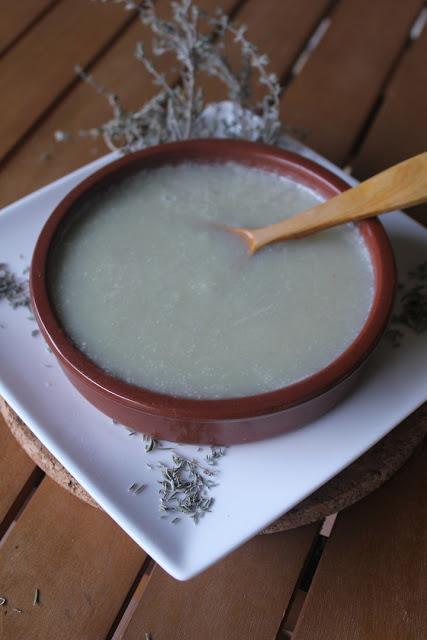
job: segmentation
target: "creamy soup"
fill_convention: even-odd
[[[224,165],[187,164],[136,173],[84,199],[72,224],[60,234],[50,261],[50,295],[60,322],[77,347],[106,372],[129,383],[173,395],[197,398],[220,398],[250,395],[274,390],[304,378],[329,364],[353,341],[366,320],[373,299],[373,269],[361,235],[353,225],[340,226],[299,240],[293,240],[263,249],[252,258],[247,255],[245,243],[236,236],[216,229],[213,223],[260,226],[277,221],[318,203],[322,199],[310,189],[275,174],[231,163]]]

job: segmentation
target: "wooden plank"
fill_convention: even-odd
[[[13,152],[0,173],[0,207],[52,181],[108,152],[101,140],[96,142],[88,138],[79,138],[78,130],[95,126],[111,117],[111,112],[105,100],[84,83],[79,82],[39,126],[27,138],[24,145]],[[150,32],[138,22],[132,25],[113,45],[94,67],[92,71],[98,81],[118,93],[127,109],[135,108],[140,105],[158,90],[152,83],[142,64],[134,58],[135,43],[142,40],[148,47],[151,40]],[[216,6],[220,6],[226,11],[231,11],[237,0],[201,0],[200,5],[208,11],[212,11]],[[54,131],[65,130],[74,134],[71,140],[59,144],[54,142]],[[158,10],[162,14],[169,8],[169,0],[157,0]],[[171,60],[158,58],[158,68],[163,71],[167,71]],[[102,15],[105,7],[97,6],[98,15]]]
[[[292,640],[329,640],[333,638],[375,640],[382,638],[389,640],[408,640],[425,638],[427,627],[427,475],[425,471],[427,464],[427,444],[417,453],[403,469],[379,490],[339,515],[309,591]]]
[[[114,36],[130,18],[130,14],[122,11],[120,7],[109,5],[101,8],[94,3],[83,0],[73,0],[73,2],[62,2],[57,5],[18,42],[8,54],[0,60],[0,95],[8,97],[3,107],[0,128],[0,158],[5,156],[43,114],[75,80],[74,64],[87,65]]]
[[[398,67],[386,90],[382,105],[367,135],[358,155],[351,163],[353,172],[359,179],[363,179],[411,156],[423,152],[427,147],[427,129],[424,116],[427,112],[427,86],[425,80],[425,61],[427,57],[427,26],[421,36],[411,45]],[[422,205],[410,210],[410,214],[427,226],[427,205]]]
[[[2,55],[25,31],[31,27],[36,20],[40,17],[52,6],[58,1],[56,0],[21,0],[17,2],[16,0],[1,0],[0,7],[2,17],[0,23],[0,55]]]
[[[0,534],[2,534],[8,523],[3,524],[7,515],[31,477],[35,469],[35,465],[20,447],[10,432],[0,412],[0,476],[1,480],[0,497]]]
[[[45,640],[68,640],[105,638],[145,558],[145,553],[125,535],[111,519],[102,512],[78,500],[60,488],[51,480],[45,478],[0,549],[0,575],[1,595],[7,598],[7,606],[0,607],[0,635],[3,640],[25,640],[36,637]],[[40,604],[33,606],[34,589],[40,590]],[[16,612],[14,608],[22,609],[22,613]]]
[[[427,129],[426,124],[427,102],[427,85],[425,81],[425,62],[427,58],[427,26],[420,37],[409,47],[386,88],[382,104],[369,130],[359,153],[352,163],[353,173],[362,179],[380,171],[410,156],[423,152],[427,147]]]
[[[296,2],[292,0],[263,0],[261,8],[258,0],[248,0],[236,17],[235,22],[248,28],[247,37],[251,43],[258,47],[259,51],[267,55],[270,61],[269,69],[281,78],[288,74],[302,48],[330,4],[330,0],[300,0]],[[223,84],[215,78],[211,78],[203,85],[207,102],[226,99],[227,95]],[[236,69],[241,59],[240,49],[234,45],[228,38],[228,52],[232,67]],[[261,99],[263,92],[260,85],[256,85],[258,90],[255,94],[255,99]]]
[[[307,143],[336,163],[341,164],[345,161],[358,135],[362,129],[405,42],[411,25],[423,4],[423,0],[375,0],[345,0],[338,4],[331,17],[331,23],[325,35],[303,68],[283,94],[281,115],[284,121],[292,125],[307,128]]]
[[[270,640],[274,639],[302,568],[317,532],[317,526],[313,525],[293,531],[256,537],[231,555],[201,575],[185,583],[177,582],[156,566],[128,627],[122,636],[125,640],[141,640],[147,632],[155,640],[199,640],[203,638],[218,638],[222,640]]]

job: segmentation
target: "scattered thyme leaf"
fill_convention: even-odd
[[[145,452],[148,453],[152,451],[156,448],[158,444],[157,440],[146,434],[143,434],[143,440]]]
[[[397,329],[395,329],[389,328],[385,333],[385,337],[391,344],[392,348],[397,348],[401,346],[404,336],[403,332]]]
[[[394,321],[413,330],[415,333],[422,333],[427,331],[427,285],[420,284],[406,290],[400,299],[401,305],[401,310],[399,314],[394,317]]]
[[[146,485],[144,484],[140,484],[136,490],[133,492],[137,495],[140,494],[144,489],[145,491]]]
[[[226,451],[226,449],[222,447],[212,446],[211,447],[211,452],[205,456],[205,460],[209,465],[213,466],[217,465],[217,463],[218,459],[219,459],[225,455]]]
[[[34,592],[33,602],[33,606],[35,606],[39,604],[40,602],[40,591],[37,587]]]
[[[427,281],[427,260],[422,263],[421,263],[414,269],[408,272],[409,277],[413,279],[415,279],[419,281]]]
[[[147,485],[140,483],[134,482],[133,484],[128,487],[128,491],[136,495],[140,494],[146,487]]]
[[[16,276],[8,267],[5,263],[0,263],[0,302],[5,299],[12,308],[17,308],[23,306],[30,308],[29,287],[27,279],[22,279]]]
[[[405,337],[402,329],[408,329],[418,334],[423,333],[427,331],[427,260],[419,264],[408,272],[408,283],[399,285],[396,310],[391,319],[391,327],[385,334],[390,341],[393,347],[399,347]]]

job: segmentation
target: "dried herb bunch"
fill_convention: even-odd
[[[168,21],[158,18],[152,0],[140,3],[129,0],[94,0],[103,3],[122,4],[125,9],[137,12],[141,22],[153,32],[152,56],[161,56],[166,53],[171,53],[175,56],[177,65],[172,78],[168,79],[164,74],[159,72],[151,61],[142,43],[137,43],[135,55],[151,76],[154,84],[159,86],[159,92],[136,111],[127,111],[117,95],[97,83],[95,79],[78,66],[75,71],[100,94],[106,98],[113,111],[113,118],[104,124],[81,133],[95,138],[102,137],[109,149],[129,152],[157,144],[210,135],[208,124],[203,115],[206,106],[200,80],[203,74],[219,78],[226,86],[229,98],[233,104],[232,122],[223,123],[227,137],[240,137],[270,143],[276,142],[280,132],[279,113],[279,101],[280,87],[275,75],[267,71],[268,58],[258,52],[245,36],[245,27],[236,27],[222,11],[218,10],[212,17],[188,0],[171,1],[172,18]],[[239,47],[241,52],[241,63],[237,71],[233,71],[226,57],[225,37],[228,33]],[[261,100],[252,104],[250,87],[254,71],[259,83],[265,88],[265,95]]]

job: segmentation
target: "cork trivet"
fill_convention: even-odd
[[[65,468],[36,437],[16,413],[12,409],[0,395],[0,410],[11,432],[33,462],[45,472],[52,479],[65,489],[80,499],[95,507],[100,508],[98,504],[91,497]]]
[[[348,467],[264,530],[263,533],[272,533],[295,528],[318,521],[349,506],[367,495],[382,485],[403,465],[427,433],[427,402],[413,414],[406,419],[386,436]],[[12,433],[32,460],[50,477],[65,489],[96,508],[100,508],[93,499],[41,443],[4,400],[0,397],[0,409]]]

